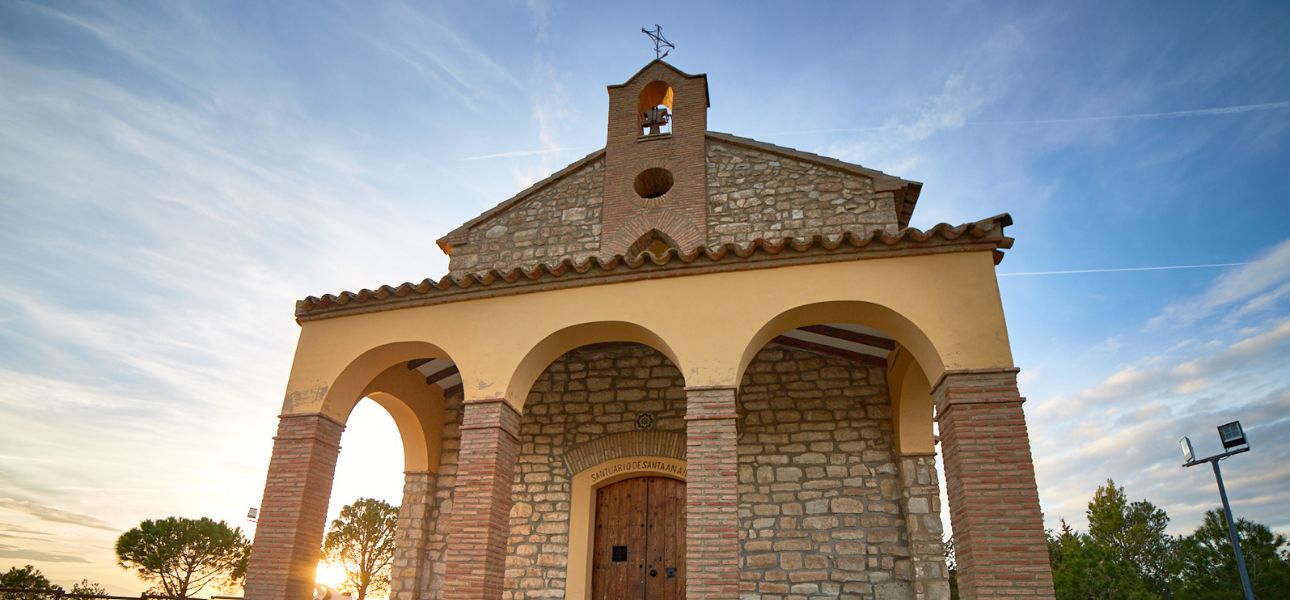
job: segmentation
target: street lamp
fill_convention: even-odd
[[[1185,460],[1183,467],[1189,467],[1208,462],[1212,465],[1221,498],[1229,535],[1234,551],[1245,599],[1255,600],[1240,545],[1239,538],[1223,482],[1219,465],[1220,460],[1233,455],[1249,451],[1249,445],[1239,421],[1234,421],[1217,427],[1225,452],[1198,460],[1194,458],[1194,451],[1188,437],[1183,437],[1180,442]]]

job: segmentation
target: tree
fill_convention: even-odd
[[[1217,600],[1242,597],[1241,586],[1225,518],[1220,510],[1207,511],[1202,523],[1193,534],[1182,540],[1176,563],[1178,582],[1178,598],[1186,600]],[[1236,525],[1248,571],[1255,596],[1259,598],[1290,598],[1290,557],[1286,555],[1287,540],[1284,536],[1273,533],[1268,527],[1239,518]]]
[[[91,582],[87,579],[83,579],[78,583],[74,584],[70,593],[74,595],[93,595],[104,596],[109,595],[107,589],[95,582]]]
[[[394,552],[398,508],[380,500],[368,498],[361,498],[342,508],[339,517],[332,522],[325,539],[323,550],[328,561],[344,566],[347,577],[342,589],[355,594],[355,600],[363,600],[369,592],[389,590],[390,573]]]
[[[1054,551],[1054,544],[1058,559],[1053,567],[1053,579],[1056,598],[1062,600],[1149,600],[1158,597],[1149,588],[1134,566],[1109,547],[1099,543],[1090,536],[1075,533],[1066,528],[1062,535],[1057,537],[1050,536],[1050,556]]]
[[[37,569],[32,565],[28,564],[22,568],[12,567],[6,572],[0,575],[0,588],[40,590],[53,590],[54,588],[48,579]],[[0,592],[0,600],[15,600],[31,598],[30,596],[14,593],[6,593]]]
[[[1096,544],[1105,548],[1121,561],[1133,566],[1150,588],[1164,598],[1173,598],[1170,586],[1170,564],[1176,548],[1176,540],[1165,532],[1169,522],[1166,512],[1145,500],[1129,503],[1123,488],[1118,486],[1109,478],[1104,486],[1099,487],[1090,501],[1086,512],[1089,525],[1088,537]]]
[[[116,544],[116,554],[121,567],[136,570],[141,579],[155,584],[168,595],[182,597],[197,593],[207,585],[213,583],[220,587],[234,586],[244,577],[250,546],[239,528],[231,528],[223,521],[216,522],[208,518],[192,519],[172,517],[156,521],[145,520],[137,527],[122,534]]]

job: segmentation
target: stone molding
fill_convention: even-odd
[[[686,460],[686,438],[683,432],[644,430],[605,435],[569,449],[564,455],[564,460],[570,474],[575,475],[602,463],[617,459],[638,456],[658,456]]]

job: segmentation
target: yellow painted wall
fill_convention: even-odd
[[[945,370],[1012,367],[1012,360],[990,251],[976,251],[776,267],[586,286],[339,317],[304,322],[283,408],[284,413],[320,412],[343,422],[352,406],[375,377],[392,366],[412,359],[447,356],[459,365],[466,401],[504,397],[521,409],[530,385],[550,362],[568,350],[591,342],[628,341],[648,344],[668,356],[681,370],[687,386],[737,386],[748,360],[776,334],[802,325],[835,322],[861,323],[884,331],[907,349],[922,368],[927,381],[935,381]]]

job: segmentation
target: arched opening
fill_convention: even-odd
[[[447,543],[449,515],[454,486],[462,402],[461,376],[454,361],[434,345],[417,342],[402,342],[368,350],[349,364],[328,393],[323,411],[344,411],[340,416],[346,426],[337,462],[327,516],[328,529],[344,507],[361,498],[376,499],[396,508],[393,561],[413,567],[393,570],[388,593],[392,596],[414,597],[443,587],[435,565],[442,564]],[[344,573],[340,565],[321,563],[318,570],[319,583],[335,586]],[[342,390],[356,390],[352,395],[342,395]]]
[[[678,244],[667,235],[655,229],[651,229],[630,246],[624,256],[638,256],[643,253],[648,252],[656,257],[662,257],[666,255],[669,250],[679,250]]]
[[[664,81],[656,80],[643,87],[638,99],[638,116],[640,120],[640,128],[644,136],[670,134],[673,114],[673,88]]]
[[[739,521],[741,545],[751,565],[773,560],[757,549],[777,546],[784,540],[797,540],[800,556],[787,565],[775,559],[790,579],[814,562],[823,572],[821,581],[840,586],[876,564],[897,564],[906,560],[939,560],[938,546],[910,537],[924,534],[931,520],[939,538],[939,489],[928,465],[933,463],[931,401],[922,369],[904,343],[922,335],[894,311],[863,302],[824,303],[789,311],[775,318],[756,335],[742,372],[738,396]],[[906,429],[926,441],[926,455],[903,451],[901,432]],[[912,588],[913,580],[883,582],[897,598]],[[743,583],[765,594],[756,571],[742,570]],[[856,535],[864,535],[869,544],[853,543]]]
[[[518,434],[519,449],[513,487],[506,579],[530,577],[566,581],[566,597],[574,600],[590,597],[597,539],[593,518],[619,524],[650,509],[646,497],[622,496],[611,506],[614,513],[596,512],[596,489],[622,477],[661,475],[683,480],[684,466],[686,393],[684,378],[667,345],[650,331],[625,321],[581,324],[555,332],[531,351],[511,387],[514,399],[523,398]],[[658,504],[677,520],[683,517],[684,503],[658,496]],[[684,564],[684,555],[676,555],[660,570]],[[601,538],[600,545],[609,552],[614,545]],[[601,560],[614,565],[612,555]]]
[[[516,409],[522,411],[535,381],[557,358],[576,348],[600,343],[627,342],[647,346],[661,354],[672,364],[679,368],[683,367],[668,344],[657,334],[637,324],[623,321],[600,321],[569,326],[552,333],[532,348],[517,366],[507,387],[506,398],[519,404]]]

